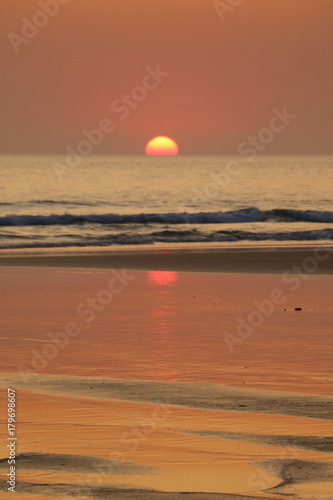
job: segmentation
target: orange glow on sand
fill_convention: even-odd
[[[148,278],[151,283],[158,285],[168,285],[177,281],[178,277],[178,273],[176,272],[162,271],[150,271],[146,274],[148,274]]]
[[[147,155],[177,155],[179,151],[178,146],[175,141],[168,137],[162,136],[158,136],[153,139],[147,143],[145,150]]]

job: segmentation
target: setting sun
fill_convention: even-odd
[[[168,137],[162,136],[158,136],[153,139],[147,143],[145,150],[147,155],[177,155],[179,151],[178,146],[175,141]]]

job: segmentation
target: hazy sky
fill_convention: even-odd
[[[270,125],[274,109],[281,111],[286,107],[288,113],[297,116],[270,138],[268,131],[260,137],[268,138],[262,153],[295,153],[302,154],[333,153],[333,0],[220,0],[219,13],[212,0],[1,0],[1,103],[1,152],[65,153],[68,145],[75,149],[78,142],[84,138],[82,131],[98,128],[101,121],[108,131],[95,138],[94,153],[142,153],[147,141],[157,135],[169,135],[178,142],[181,152],[189,154],[236,154],[240,144]],[[159,65],[162,76],[151,76]],[[41,27],[28,26],[27,21],[33,21]],[[42,4],[49,13],[40,14]],[[105,122],[106,117],[114,123]]]

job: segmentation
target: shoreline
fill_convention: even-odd
[[[76,249],[55,251],[50,249],[37,251],[7,250],[0,251],[0,266],[82,268],[149,270],[197,272],[231,273],[250,274],[275,274],[286,273],[328,275],[333,273],[333,246],[315,246],[251,247],[190,247],[177,248],[173,247],[123,249],[115,248],[92,249]]]

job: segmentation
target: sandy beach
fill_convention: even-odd
[[[133,267],[122,269],[131,252],[119,259],[117,252],[84,254],[1,256],[1,294],[3,302],[0,387],[4,406],[8,388],[16,390],[17,406],[17,491],[25,500],[76,498],[177,500],[184,497],[195,500],[233,500],[287,498],[327,500],[331,499],[333,462],[332,423],[333,409],[330,320],[333,311],[330,299],[333,283],[330,273],[331,258],[308,273],[294,274],[290,266],[307,266],[315,256],[313,248],[280,251],[271,249],[237,251],[171,251],[171,264],[164,252],[132,252]],[[8,470],[6,443],[2,440],[0,469],[3,491]],[[202,271],[209,268],[212,272],[190,273],[202,258]],[[262,271],[263,254],[266,271],[269,262],[275,262],[269,274]],[[242,272],[231,272],[243,261]],[[4,499],[11,498],[9,492],[1,494]],[[145,271],[150,258],[151,268]]]
[[[7,0],[0,19],[1,45],[0,242],[0,500],[82,500],[333,500],[333,210],[332,201],[333,171],[332,127],[333,105],[333,0],[159,0],[72,0]]]

